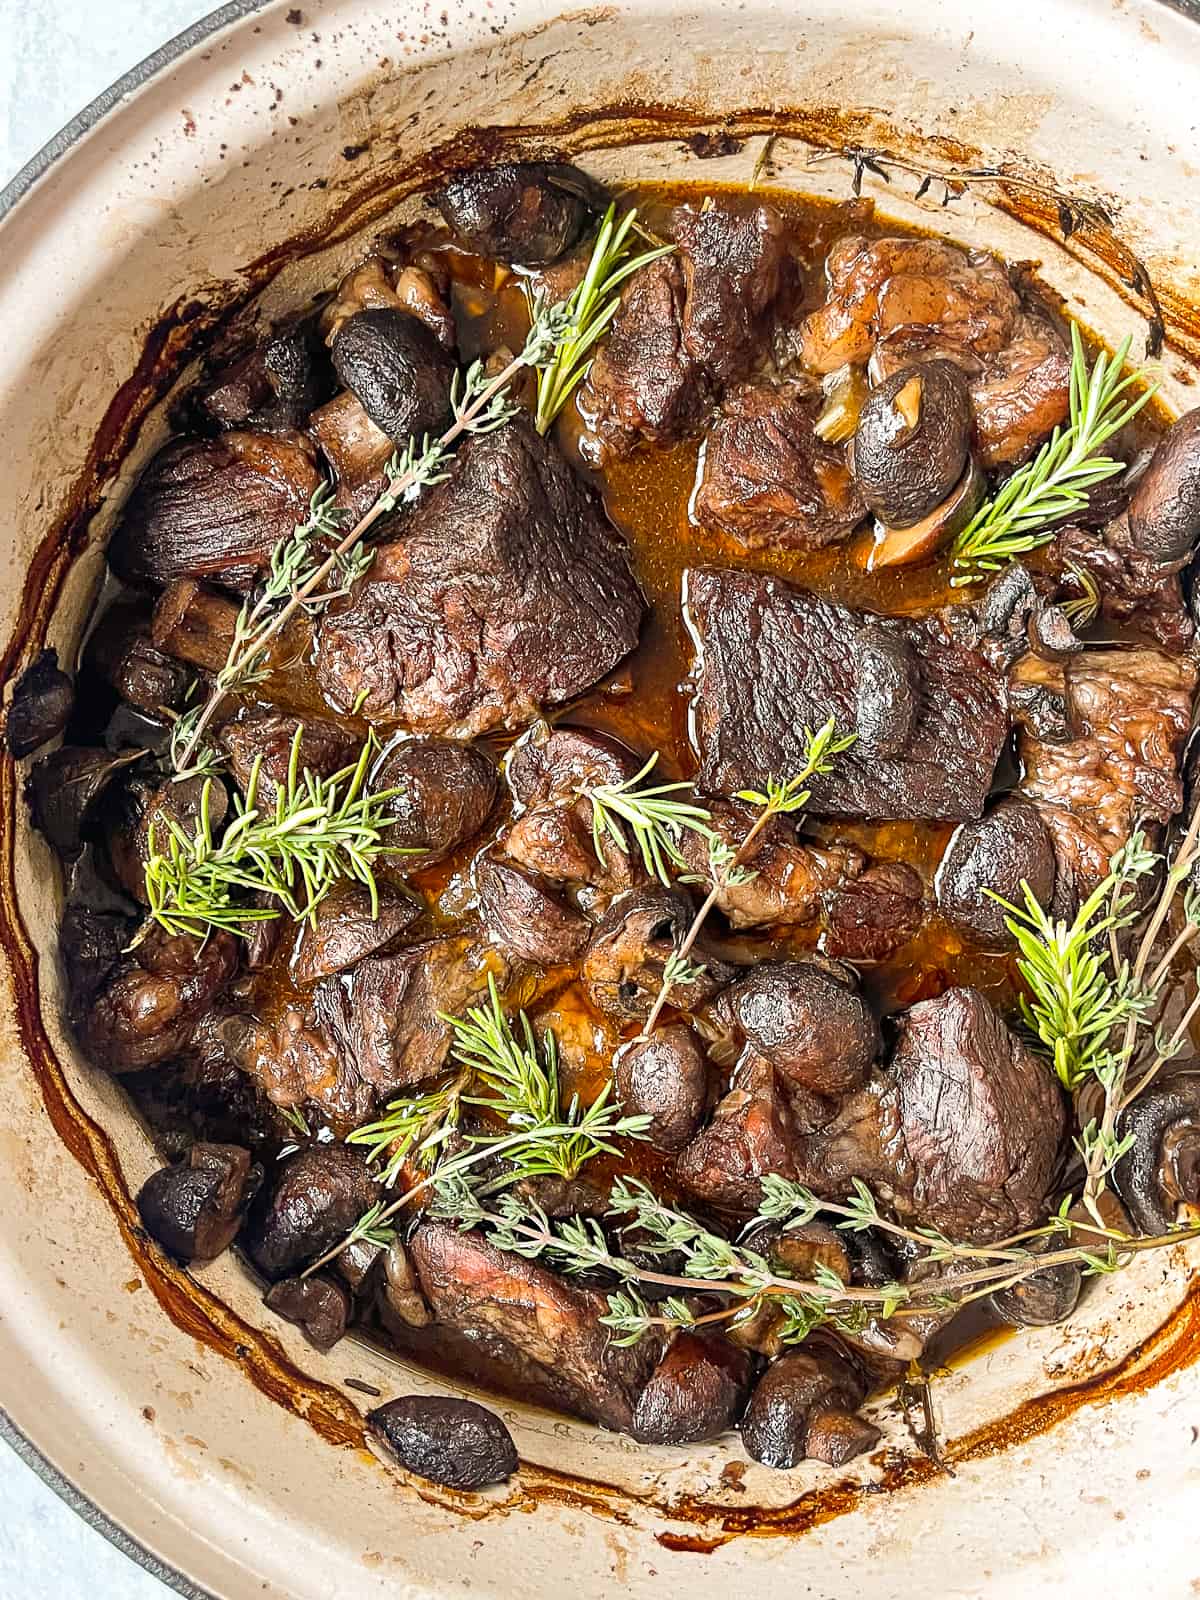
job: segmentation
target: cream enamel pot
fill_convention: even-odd
[[[17,673],[45,641],[71,659],[99,577],[111,506],[165,432],[165,397],[208,337],[232,317],[269,316],[331,280],[448,165],[503,151],[564,151],[601,175],[692,176],[746,182],[770,135],[771,182],[845,197],[856,174],[884,212],[1039,263],[1074,315],[1113,340],[1162,319],[1166,398],[1187,408],[1200,346],[1200,227],[1193,122],[1200,91],[1200,22],[1151,0],[976,0],[969,8],[896,0],[846,6],[830,0],[625,0],[561,14],[546,0],[489,0],[442,9],[415,0],[226,6],[97,103],[9,188],[0,227],[0,459],[4,460],[3,673]],[[523,1456],[519,1477],[484,1496],[452,1496],[383,1466],[362,1441],[363,1382],[391,1395],[440,1383],[351,1340],[322,1359],[260,1306],[257,1289],[232,1255],[189,1278],[145,1246],[130,1198],[157,1162],[115,1083],[82,1063],[59,1023],[56,869],[19,805],[20,774],[4,759],[0,870],[0,1014],[7,1088],[0,1100],[0,1396],[11,1430],[79,1504],[184,1592],[227,1597],[522,1597],[689,1594],[699,1600],[759,1591],[887,1600],[908,1587],[943,1596],[1068,1595],[1133,1586],[1164,1598],[1194,1593],[1200,1321],[1184,1249],[1159,1253],[1095,1289],[1072,1323],[996,1343],[937,1382],[938,1420],[951,1475],[931,1467],[887,1397],[873,1407],[889,1447],[839,1475],[815,1466],[780,1474],[746,1464],[735,1438],[690,1450],[651,1449],[572,1421],[501,1403]],[[971,174],[947,208],[923,173]],[[727,132],[713,159],[688,136]]]

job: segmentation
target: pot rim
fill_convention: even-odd
[[[228,0],[174,35],[122,74],[71,118],[31,156],[0,190],[0,223],[74,147],[131,96],[221,30],[271,8],[278,0]],[[45,1485],[86,1524],[164,1586],[189,1600],[219,1600],[211,1590],[199,1586],[178,1568],[158,1556],[110,1516],[72,1482],[13,1421],[4,1408],[0,1406],[0,1438]],[[1152,0],[1155,4],[1200,27],[1200,0]]]

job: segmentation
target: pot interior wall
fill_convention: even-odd
[[[858,173],[885,214],[1032,261],[1073,314],[1111,339],[1145,332],[1147,304],[1128,263],[1142,261],[1158,291],[1169,340],[1162,370],[1167,399],[1182,407],[1193,380],[1196,211],[1186,196],[1182,95],[1196,96],[1179,17],[1144,3],[1121,15],[1065,5],[981,7],[975,28],[941,26],[920,5],[680,8],[635,3],[557,17],[548,5],[517,3],[431,26],[418,6],[323,6],[298,24],[282,3],[226,30],[147,87],[35,187],[3,225],[8,271],[0,311],[9,357],[0,386],[0,455],[11,465],[2,605],[14,671],[46,640],[71,659],[101,574],[104,536],[129,480],[164,435],[168,392],[209,334],[301,304],[421,204],[421,193],[447,165],[500,151],[563,151],[612,181],[656,176],[744,183],[767,154],[771,184],[844,199],[856,173],[847,148],[884,152],[902,162]],[[1149,1505],[1141,1470],[1164,1477],[1186,1453],[1178,1397],[1196,1390],[1187,1371],[1141,1393],[1141,1378],[1169,1374],[1191,1353],[1189,1309],[1157,1333],[1186,1295],[1187,1260],[1148,1261],[1095,1291],[1069,1329],[1041,1329],[995,1346],[938,1381],[938,1422],[955,1479],[919,1459],[904,1417],[885,1399],[874,1408],[888,1447],[836,1481],[816,1467],[785,1475],[749,1467],[733,1442],[684,1451],[653,1450],[557,1417],[504,1405],[525,1462],[519,1484],[479,1500],[433,1495],[386,1473],[361,1447],[359,1381],[390,1395],[440,1383],[356,1342],[322,1359],[260,1309],[257,1289],[233,1259],[204,1270],[198,1289],[142,1246],[129,1201],[156,1158],[113,1081],[85,1067],[61,1029],[54,943],[59,886],[48,852],[26,826],[11,767],[5,771],[4,946],[10,993],[3,1020],[10,1091],[0,1106],[0,1144],[13,1198],[0,1232],[1,1369],[0,1400],[40,1445],[124,1524],[221,1593],[324,1594],[351,1573],[358,1593],[559,1593],[565,1571],[580,1594],[602,1593],[611,1575],[645,1595],[685,1579],[702,1595],[752,1581],[766,1559],[775,1580],[816,1573],[831,1593],[870,1551],[888,1560],[855,1573],[862,1594],[892,1594],[899,1580],[975,1584],[981,1565],[1029,1561],[1030,1593],[1063,1570],[1038,1531],[1042,1518],[1072,1512],[1063,1548],[1114,1541],[1110,1573],[1175,1559],[1112,1524],[1112,1509]],[[969,185],[945,207],[940,183],[917,198],[921,175],[1003,167],[1009,182]],[[1111,226],[1089,211],[1065,241],[1053,190],[1105,207]],[[695,130],[725,127],[739,148],[703,162],[684,141]],[[1031,1527],[999,1542],[991,1502],[1027,1507]],[[1099,1508],[1080,1510],[1061,1464],[1098,1482]],[[1120,73],[1136,55],[1148,91],[1131,110]],[[1107,1451],[1119,1419],[1138,1449]],[[1038,50],[1022,49],[1021,18],[1037,28]],[[792,1535],[786,1542],[735,1537],[750,1530]],[[1069,1391],[1095,1381],[1078,1409]]]

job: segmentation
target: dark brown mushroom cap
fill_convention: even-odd
[[[350,1312],[350,1297],[344,1285],[325,1275],[317,1273],[307,1277],[292,1277],[272,1286],[263,1298],[266,1306],[282,1318],[299,1326],[307,1339],[315,1348],[323,1352],[332,1348],[345,1334]]]
[[[1177,420],[1158,444],[1147,468],[1135,488],[1129,503],[1129,528],[1133,548],[1156,562],[1167,564],[1184,560],[1200,539],[1200,406]]]
[[[434,739],[402,741],[384,751],[370,776],[373,791],[397,790],[387,802],[387,814],[394,820],[388,830],[388,844],[411,852],[402,859],[406,871],[441,859],[480,830],[494,806],[498,785],[497,767],[488,755],[477,748]]]
[[[289,1276],[336,1244],[377,1200],[377,1190],[362,1153],[345,1146],[316,1144],[298,1153],[284,1164],[271,1189],[261,1194],[249,1220],[245,1244],[253,1263],[272,1282]]]
[[[372,422],[396,444],[403,446],[411,438],[439,432],[450,416],[450,386],[457,366],[434,332],[417,318],[404,311],[380,308],[358,312],[341,326],[332,343],[333,364],[341,382],[357,397]]]
[[[938,360],[904,367],[871,392],[863,408],[852,446],[852,468],[864,500],[887,528],[900,529],[912,526],[945,501],[961,478],[967,462],[971,425],[971,400],[961,371],[951,362]]]
[[[855,720],[859,744],[870,755],[884,757],[898,756],[907,746],[914,730],[920,710],[921,676],[916,654],[905,638],[868,625],[855,638],[854,651],[858,669]]]
[[[232,1241],[241,1225],[243,1214],[261,1183],[263,1171],[241,1146],[197,1142],[184,1159],[151,1175],[137,1196],[138,1211],[148,1232],[173,1256],[184,1261],[209,1261],[221,1253]]]
[[[1008,913],[987,891],[991,890],[1013,904],[1024,905],[1022,882],[1027,883],[1042,906],[1051,904],[1056,876],[1055,854],[1049,832],[1036,808],[1015,795],[1002,799],[983,818],[965,823],[953,837],[936,877],[936,895],[942,914],[992,948],[1009,948],[1014,942],[1004,922]]]
[[[618,895],[600,921],[584,955],[581,974],[591,999],[605,1014],[618,1020],[645,1019],[660,989],[667,960],[679,950],[693,919],[692,903],[684,892],[652,884]],[[673,984],[668,1003],[680,1008],[693,1008],[711,997],[732,977],[732,969],[706,952],[698,941],[689,958],[690,976]]]
[[[699,1130],[708,1095],[708,1072],[704,1053],[696,1036],[684,1023],[657,1028],[649,1038],[639,1038],[624,1046],[615,1056],[613,1074],[617,1097],[628,1114],[649,1114],[648,1141],[663,1152],[674,1152],[683,1148]]]
[[[5,737],[10,754],[16,759],[23,758],[64,731],[74,706],[74,691],[71,679],[58,667],[57,652],[53,649],[44,649],[16,683],[5,723]]]
[[[104,749],[65,745],[34,762],[26,781],[25,792],[35,826],[63,859],[74,859],[83,848],[85,830],[98,800],[118,773],[140,759],[145,752],[141,750],[114,752]]]
[[[735,1423],[747,1398],[752,1364],[748,1353],[731,1345],[724,1337],[681,1332],[665,1352],[640,1395],[634,1413],[632,1435],[642,1443],[670,1445],[693,1444],[716,1438]]]
[[[790,1083],[822,1095],[840,1095],[860,1085],[880,1050],[881,1039],[877,1022],[860,994],[833,969],[818,961],[762,962],[721,1000],[748,1043]]]
[[[1066,1320],[1074,1311],[1081,1291],[1082,1278],[1079,1266],[1069,1261],[1037,1271],[1004,1289],[996,1291],[990,1298],[991,1305],[999,1316],[1013,1326],[1047,1326]]]
[[[466,247],[488,258],[530,266],[546,266],[558,260],[581,237],[594,211],[602,210],[608,199],[599,185],[579,169],[566,163],[506,163],[468,169],[453,175],[433,198],[447,224]]]
[[[784,1469],[796,1466],[810,1454],[810,1434],[815,1449],[845,1460],[846,1441],[857,1441],[856,1454],[879,1438],[878,1430],[858,1418],[859,1428],[849,1427],[849,1419],[866,1392],[860,1374],[847,1357],[823,1345],[814,1344],[785,1353],[775,1360],[756,1386],[741,1422],[742,1442],[751,1457],[765,1465]],[[839,1450],[832,1444],[835,1435],[844,1441]],[[832,1424],[824,1420],[831,1417],[838,1420]]]
[[[135,586],[164,585],[178,577],[207,577],[236,588],[248,587],[257,569],[266,563],[274,546],[308,516],[311,498],[320,483],[308,442],[297,435],[270,435],[234,430],[215,439],[175,438],[152,458],[126,503],[106,553],[110,567],[123,581]]]
[[[1133,1144],[1114,1166],[1112,1184],[1138,1231],[1149,1236],[1164,1232],[1174,1224],[1179,1205],[1200,1203],[1200,1073],[1186,1073],[1154,1085],[1122,1113],[1116,1128],[1118,1139],[1133,1134]]]
[[[406,1469],[434,1482],[459,1490],[473,1490],[508,1480],[520,1463],[511,1433],[495,1413],[472,1401],[446,1396],[409,1395],[392,1401],[368,1413],[368,1426]]]

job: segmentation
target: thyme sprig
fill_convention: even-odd
[[[710,833],[709,850],[712,885],[684,937],[665,968],[660,987],[639,1037],[648,1038],[653,1032],[683,969],[695,976],[699,970],[685,965],[708,917],[723,893],[754,876],[743,867],[764,829],[775,817],[800,811],[812,797],[807,783],[815,776],[830,773],[837,758],[854,744],[857,735],[839,735],[832,717],[817,731],[805,727],[805,752],[801,770],[785,780],[769,781],[764,791],[745,790],[737,797],[760,809],[738,848]]]
[[[1045,1225],[993,1246],[959,1245],[931,1229],[907,1229],[885,1218],[865,1184],[845,1203],[821,1200],[804,1186],[778,1177],[765,1180],[762,1206],[738,1241],[719,1234],[693,1216],[664,1204],[640,1179],[620,1179],[612,1187],[608,1219],[638,1232],[637,1262],[613,1250],[602,1222],[593,1216],[552,1219],[529,1197],[509,1192],[489,1203],[483,1190],[462,1173],[443,1172],[434,1178],[430,1214],[464,1230],[481,1230],[494,1246],[570,1274],[607,1272],[617,1280],[600,1321],[617,1345],[632,1345],[653,1329],[719,1324],[736,1327],[770,1304],[780,1318],[774,1330],[782,1343],[800,1342],[822,1323],[859,1332],[869,1321],[958,1308],[1050,1267],[1071,1263],[1087,1275],[1114,1272],[1143,1251],[1200,1237],[1200,1223],[1144,1240],[1067,1215],[1069,1200]],[[955,1276],[869,1286],[848,1284],[826,1266],[817,1266],[809,1279],[777,1274],[768,1256],[747,1242],[764,1223],[795,1230],[822,1213],[837,1218],[840,1229],[879,1228],[918,1242],[932,1261],[957,1261],[964,1267]],[[1031,1243],[1057,1236],[1085,1240],[1056,1250],[1030,1248]],[[700,1312],[692,1295],[716,1295],[728,1302],[714,1311]],[[665,1257],[682,1266],[682,1272],[663,1272],[648,1263]],[[650,1305],[642,1294],[647,1289],[678,1291]]]
[[[668,243],[631,256],[632,236],[637,230],[637,208],[630,208],[618,222],[615,205],[609,204],[601,223],[584,277],[565,301],[569,317],[569,328],[550,361],[538,371],[535,424],[539,433],[546,434],[590,368],[594,346],[613,320],[619,307],[619,288],[633,273],[676,248]],[[530,296],[531,313],[536,316],[536,301]]]
[[[505,419],[496,408],[521,370],[540,368],[553,358],[572,322],[566,301],[551,305],[540,299],[534,304],[532,325],[521,351],[491,379],[476,362],[455,394],[454,421],[435,440],[410,441],[387,462],[385,488],[366,511],[343,533],[344,514],[330,505],[330,489],[318,490],[308,519],[277,547],[263,593],[243,605],[225,664],[215,677],[206,701],[189,721],[184,738],[177,740],[174,756],[178,771],[190,771],[213,718],[226,696],[243,691],[265,676],[265,658],[270,646],[298,613],[321,607],[365,571],[371,556],[362,543],[377,522],[424,487],[439,481],[451,446],[464,434],[492,429]],[[320,559],[319,552],[335,532],[342,534],[332,551]],[[340,577],[339,587],[328,591],[323,588],[334,573]]]
[[[579,793],[591,803],[593,848],[602,867],[607,865],[603,846],[606,837],[624,852],[629,849],[628,829],[649,873],[665,885],[671,884],[669,864],[681,869],[688,866],[679,846],[684,831],[692,831],[709,840],[714,839],[711,811],[678,797],[683,793],[695,795],[691,785],[682,781],[638,788],[659,761],[655,752],[635,775],[620,783],[585,785]]]
[[[373,868],[381,857],[403,853],[386,842],[386,829],[393,824],[385,808],[397,790],[366,791],[367,771],[379,748],[373,738],[366,741],[356,762],[325,778],[299,765],[303,725],[293,737],[286,780],[277,786],[274,807],[259,806],[262,755],[254,760],[244,796],[234,796],[234,815],[218,841],[212,821],[213,778],[205,777],[194,833],[190,833],[174,815],[156,816],[149,829],[145,884],[151,918],[168,932],[202,937],[216,929],[247,936],[249,925],[287,913],[296,921],[310,918],[338,879],[354,879],[367,887],[375,914],[378,894]],[[245,901],[259,895],[277,903],[255,906]]]
[[[1127,393],[1146,379],[1145,369],[1124,373],[1131,342],[1128,336],[1111,356],[1102,350],[1089,371],[1078,327],[1072,323],[1069,416],[1066,426],[1059,426],[1030,462],[1014,471],[993,496],[985,502],[955,540],[952,552],[954,586],[970,584],[1054,538],[1054,523],[1087,505],[1087,490],[1125,470],[1126,463],[1103,454],[1103,446],[1145,406],[1158,386],[1151,383],[1131,400]]]

